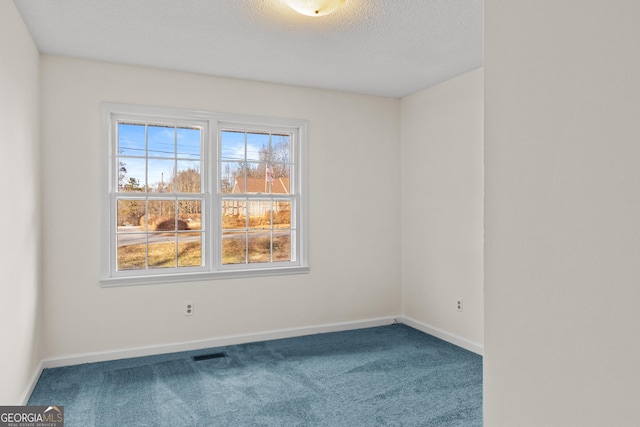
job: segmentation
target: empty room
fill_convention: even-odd
[[[0,423],[28,421],[27,411],[71,425],[460,426],[638,426],[640,390],[640,119],[640,6],[637,2],[464,0],[290,0],[0,0],[0,117],[3,195],[0,222],[4,227],[0,275]]]

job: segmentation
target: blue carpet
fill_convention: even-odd
[[[383,426],[482,427],[482,357],[404,325],[387,326],[201,350],[50,369],[45,369],[29,401],[28,405],[64,405],[66,427],[109,426],[331,426]],[[224,351],[227,357],[194,361],[191,357]]]

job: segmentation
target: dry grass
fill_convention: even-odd
[[[180,243],[178,257],[176,262],[174,241],[165,243],[157,243],[149,245],[149,258],[148,262],[149,268],[175,268],[177,263],[178,267],[201,266],[201,246],[199,242],[192,242]],[[146,244],[141,244],[118,247],[118,270],[125,270],[146,269]],[[245,238],[232,238],[223,240],[222,264],[241,264],[246,262]],[[270,262],[270,241],[269,237],[250,239],[249,250],[249,263]],[[290,249],[290,236],[276,236],[273,242],[273,262],[291,261]]]
[[[273,212],[273,225],[271,222],[271,215],[268,213],[261,216],[249,216],[249,228],[272,228],[270,227],[281,229],[290,227],[291,218],[290,211],[285,211]],[[222,229],[243,229],[247,227],[246,216],[240,215],[222,215]]]
[[[132,270],[150,268],[169,268],[193,266],[200,266],[202,262],[202,250],[200,242],[180,242],[178,255],[176,260],[175,242],[153,243],[149,245],[147,262],[146,244],[137,244],[118,247],[118,270]],[[227,234],[222,240],[222,264],[236,264],[266,262],[279,262],[291,260],[291,242],[290,235],[278,236],[273,237],[273,252],[270,237],[251,237],[247,248],[244,232],[236,235]],[[175,230],[175,217],[152,217],[149,222],[149,231],[171,231]],[[222,217],[223,230],[236,229],[243,230],[246,226],[246,217],[226,215]],[[290,211],[282,211],[274,214],[273,229],[285,229],[290,227]],[[194,219],[190,218],[178,219],[179,230],[201,230],[200,217]],[[263,217],[250,217],[250,227],[270,229],[270,214]],[[197,233],[181,233],[180,236],[201,235]],[[141,218],[141,228],[145,229],[145,221]],[[169,236],[174,233],[165,233]]]
[[[156,243],[149,245],[148,262],[149,268],[172,268],[176,267],[176,262],[178,267],[200,266],[202,261],[201,242],[191,242],[179,243],[179,249],[177,259],[176,259],[175,242],[168,242],[164,243]],[[137,244],[133,245],[123,246],[118,248],[118,270],[145,269],[146,263],[146,244]]]
[[[251,238],[249,240],[248,249],[244,237],[236,237],[234,238],[224,238],[222,244],[222,260],[223,264],[238,264],[247,262],[247,249],[248,251],[248,263],[271,262],[271,241],[269,237]],[[275,236],[273,240],[273,262],[291,261],[290,240],[290,236]]]
[[[244,238],[235,238],[231,239],[227,238],[222,240],[222,254],[223,264],[235,264],[244,263],[246,259],[245,254],[245,242]]]

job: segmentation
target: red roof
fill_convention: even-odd
[[[233,194],[254,193],[269,193],[269,182],[263,178],[258,178],[246,177],[246,192],[245,189],[245,177],[239,177],[235,179],[232,191]],[[283,178],[275,178],[271,185],[271,193],[278,194],[289,194],[290,186],[290,182],[289,178]]]

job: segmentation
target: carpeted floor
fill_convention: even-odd
[[[64,405],[65,427],[112,426],[126,427],[133,426],[329,426],[393,426],[482,427],[482,357],[404,325],[381,327],[146,357],[44,370],[28,405]],[[192,357],[222,352],[227,356],[194,361]]]

